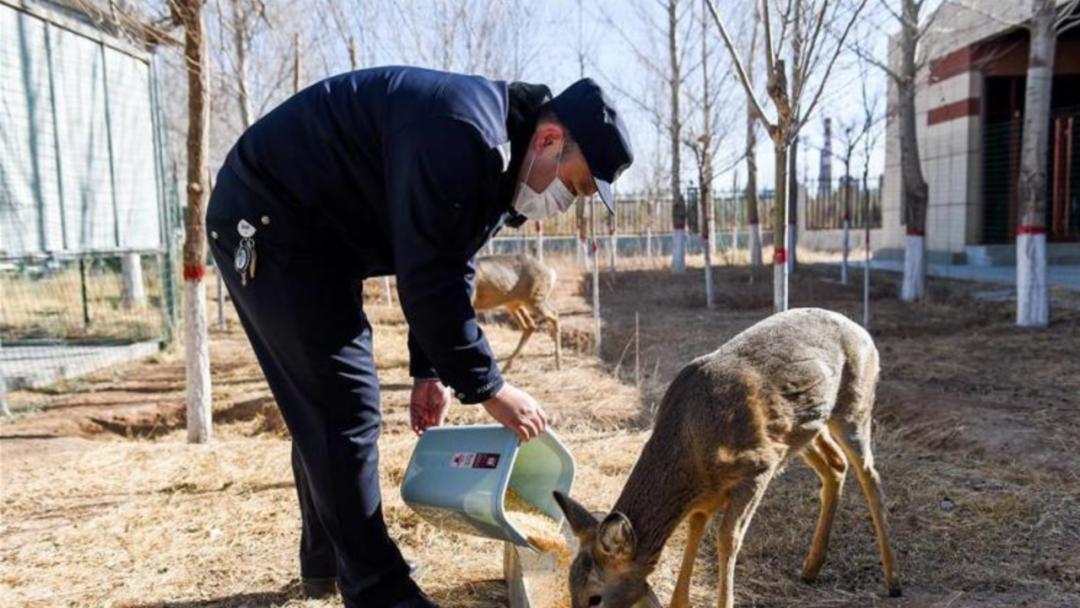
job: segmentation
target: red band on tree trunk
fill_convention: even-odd
[[[183,279],[197,281],[204,279],[206,273],[206,269],[205,265],[191,266],[187,266],[185,265],[183,269]]]
[[[909,236],[925,237],[925,231],[916,230],[912,229],[908,229],[906,233],[908,237]]]
[[[783,248],[777,248],[774,250],[773,263],[776,264],[786,264],[786,250]]]
[[[1040,234],[1046,234],[1046,228],[1042,226],[1026,225],[1022,225],[1018,227],[1017,232],[1018,235],[1023,234],[1031,234],[1035,235]]]

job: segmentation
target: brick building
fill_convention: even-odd
[[[1018,217],[1018,178],[1029,34],[1025,24],[1030,14],[1030,3],[1013,0],[947,0],[942,3],[921,46],[928,59],[918,76],[916,104],[920,157],[929,192],[926,238],[928,261],[981,264],[1012,264],[1015,259],[1015,242]],[[1076,134],[1080,123],[1080,28],[1063,33],[1058,39],[1054,67],[1048,176],[1050,187],[1046,220],[1049,263],[1080,262],[1080,143]],[[877,256],[884,258],[902,257],[906,231],[902,210],[898,120],[892,110],[887,123],[883,223]],[[897,65],[898,46],[892,44],[889,63]],[[896,90],[890,85],[890,111],[895,107]]]

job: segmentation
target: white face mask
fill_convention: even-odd
[[[556,215],[565,211],[574,203],[576,196],[569,190],[558,176],[558,164],[556,168],[556,175],[552,182],[541,192],[535,191],[528,185],[527,181],[535,161],[535,154],[530,162],[525,180],[520,185],[514,200],[513,205],[516,211],[527,218],[536,220]],[[560,151],[558,163],[561,162],[562,152]]]

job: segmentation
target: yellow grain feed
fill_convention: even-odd
[[[557,561],[556,568],[552,571],[531,573],[528,578],[531,604],[540,607],[569,608],[570,604],[568,577],[568,570],[572,556],[571,548],[561,534],[558,523],[527,502],[511,488],[507,493],[504,503],[506,516],[526,537],[533,546],[543,552],[555,554]]]

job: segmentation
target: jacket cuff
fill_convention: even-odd
[[[481,403],[491,398],[500,391],[506,382],[497,371],[491,380],[472,390],[468,391],[461,391],[455,390],[455,396],[462,404],[474,404]]]
[[[416,379],[440,379],[436,371],[433,367],[427,366],[410,361],[409,368],[409,377]]]
[[[434,379],[440,377],[421,348],[411,330],[408,333],[407,341],[409,356],[409,373],[410,377],[420,379]]]

